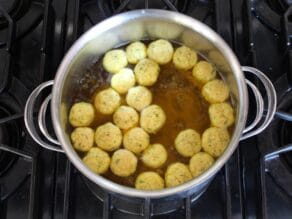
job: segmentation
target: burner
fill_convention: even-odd
[[[17,148],[19,147],[19,143],[20,133],[19,129],[15,121],[10,121],[3,124],[0,123],[0,144],[3,145],[9,145],[10,147]],[[9,153],[2,151],[0,151],[0,175],[2,175],[11,165],[15,159],[15,158],[16,157]],[[4,118],[8,117],[12,114],[7,109],[3,107],[2,103],[1,102],[0,111],[0,120]]]
[[[292,143],[292,134],[291,136],[292,128],[292,122],[284,121],[282,125],[281,132],[281,141],[282,139],[281,145],[286,145]],[[283,159],[288,165],[291,169],[292,171],[292,152],[288,152],[283,155]],[[292,97],[290,99],[290,110],[285,112],[287,112],[292,113]],[[292,92],[291,91],[291,96],[292,96]]]
[[[283,83],[286,77],[284,76],[278,80],[275,84],[278,88],[279,96],[280,96],[278,103],[278,111],[281,111],[286,113],[292,115],[292,89],[286,84]],[[280,114],[280,120],[276,120],[278,124],[278,130],[280,130],[279,138],[279,147],[290,144],[292,143],[292,137],[291,133],[292,129],[292,122],[290,117],[288,118],[282,117]],[[292,152],[288,152],[280,156],[280,157],[287,165],[288,163],[288,167],[292,170]],[[284,82],[287,83],[287,80]],[[280,87],[282,88],[280,90],[279,87]]]
[[[11,82],[7,88],[7,90],[0,95],[0,184],[1,190],[0,199],[5,203],[9,203],[9,200],[13,199],[15,193],[19,192],[21,187],[28,185],[31,186],[27,183],[35,183],[36,162],[34,158],[36,153],[38,153],[36,145],[32,142],[31,138],[27,138],[24,128],[22,112],[27,98],[29,94],[29,90],[16,78],[12,76]],[[34,196],[31,192],[30,196],[33,200]],[[29,204],[34,203],[30,199]]]
[[[281,19],[283,15],[292,4],[292,0],[267,0],[265,1],[252,1],[251,10],[254,11],[258,19],[264,24],[271,29],[277,32],[281,32]]]
[[[283,12],[283,11],[279,9],[278,5],[267,1],[252,1],[251,8],[249,9],[255,13],[257,18],[266,26],[271,29],[277,32],[280,32],[281,30],[281,15]],[[271,1],[274,2],[276,1]]]
[[[292,3],[292,1],[290,0],[266,0],[268,5],[270,6],[272,10],[279,14],[280,14],[284,13],[287,9]]]
[[[22,117],[22,110],[24,106],[24,101],[26,100],[26,96],[28,92],[21,82],[14,78],[13,78],[9,88],[7,92],[1,94],[0,97],[0,146],[7,149],[7,147],[15,149],[19,149],[22,143],[23,138],[22,134],[21,127],[23,127],[22,120],[16,120]],[[11,166],[17,157],[13,153],[9,153],[8,151],[0,149],[0,176],[4,174]]]
[[[27,11],[29,8],[31,0],[0,0],[0,7],[4,10],[10,15],[13,20],[17,20],[23,16]],[[2,16],[4,15],[0,15],[0,28],[2,28],[6,26],[7,24],[7,20]]]
[[[21,37],[38,25],[41,20],[44,10],[43,3],[31,0],[0,0],[0,46],[4,46],[11,41],[13,42],[14,35],[17,38]]]
[[[264,155],[275,151],[280,148],[292,143],[291,130],[292,132],[292,122],[286,121],[280,118],[275,117],[273,121],[267,129],[263,133],[259,135],[258,140],[259,144],[259,148],[263,156]],[[292,178],[292,152],[286,152],[272,159],[266,161],[266,171],[270,173],[270,174],[280,187],[292,196],[291,182]],[[278,97],[278,102],[277,111],[280,111],[288,113],[292,113],[292,91],[289,87],[287,77],[285,73],[274,83]]]
[[[14,157],[15,162],[13,162],[13,168],[9,168],[9,170],[4,173],[5,174],[0,175],[1,195],[0,194],[1,201],[7,199],[17,192],[19,187],[24,184],[24,182],[28,179],[29,179],[30,174],[34,174],[34,170],[32,166],[33,159],[32,155],[19,149],[7,147],[2,145],[0,145],[0,151],[4,150],[7,156],[9,155]]]

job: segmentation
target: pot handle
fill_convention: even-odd
[[[264,106],[264,101],[262,95],[259,90],[253,83],[246,79],[246,83],[251,89],[254,94],[257,108],[256,111],[256,115],[252,123],[244,129],[243,134],[240,139],[240,140],[244,140],[260,133],[269,125],[274,117],[275,111],[276,113],[277,99],[276,92],[274,87],[272,83],[266,75],[262,72],[255,68],[247,66],[243,66],[242,71],[251,73],[255,75],[262,83],[264,86],[266,92],[267,102],[267,108],[265,116],[264,113],[265,113]],[[265,117],[263,121],[262,120],[263,117]],[[261,120],[263,122],[260,124]]]
[[[35,126],[33,119],[33,115],[35,102],[37,98],[43,90],[49,86],[52,86],[54,82],[53,80],[42,83],[37,87],[36,87],[30,95],[26,103],[24,111],[24,120],[26,128],[28,132],[33,139],[37,143],[44,148],[54,151],[59,152],[64,152],[58,145],[60,146],[60,143],[50,135],[47,129],[46,125],[45,116],[47,109],[48,104],[51,98],[51,94],[47,97],[46,98],[41,105],[38,115],[38,125],[41,132],[44,136],[50,143],[44,141],[38,133]]]

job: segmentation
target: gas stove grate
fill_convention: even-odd
[[[113,14],[117,14],[125,11],[138,9],[142,9],[155,8],[169,10],[181,12],[184,12],[187,8],[188,4],[188,0],[138,0],[117,0],[119,1],[113,0],[108,1],[100,0],[102,1],[97,1],[98,7],[104,12],[102,13],[106,13],[106,11],[109,11]]]
[[[29,164],[28,179],[30,183],[29,198],[26,199],[29,205],[29,213],[21,218],[44,218],[48,215],[53,218],[83,218],[89,210],[87,218],[94,217],[115,218],[117,209],[114,202],[115,196],[105,192],[104,200],[100,201],[84,182],[84,176],[74,168],[65,155],[44,151],[35,153],[2,144],[0,150],[13,154],[20,160],[26,160]],[[279,37],[282,31],[278,18],[270,23],[276,22],[274,26],[270,26],[259,18],[261,11],[256,8],[258,2],[264,2],[260,0],[249,1],[211,0],[182,1],[170,0],[160,0],[164,8],[170,10],[179,11],[203,21],[217,31],[234,50],[242,64],[250,64],[268,73],[270,78],[275,79],[278,72],[287,72],[281,60],[273,57],[283,57],[284,52],[277,48],[283,40]],[[208,218],[227,218],[257,216],[266,216],[265,189],[266,171],[269,167],[267,157],[272,156],[270,153],[263,157],[261,166],[263,173],[261,184],[263,193],[262,203],[256,192],[258,188],[256,184],[258,159],[257,143],[255,138],[240,143],[240,148],[234,154],[222,170],[217,175],[208,189],[196,202],[190,197],[185,198],[179,210],[169,214],[169,218],[188,218],[204,216]],[[132,10],[130,6],[131,0],[117,1],[92,0],[60,1],[44,0],[41,9],[34,17],[41,15],[40,45],[38,49],[39,59],[37,64],[38,68],[37,73],[31,76],[31,80],[23,80],[27,86],[26,81],[30,82],[28,86],[31,89],[45,80],[53,78],[58,65],[64,54],[78,37],[81,34],[95,24],[108,17],[121,12]],[[143,206],[143,218],[157,218],[154,214],[151,200],[145,199]],[[0,125],[11,121],[20,120],[22,116],[22,112],[0,119]],[[6,218],[3,199],[0,203],[0,218]],[[141,1],[146,9],[151,7],[151,0]],[[84,192],[87,199],[80,199],[84,204],[78,201]],[[6,41],[0,45],[5,51]],[[275,56],[266,56],[267,50]],[[86,205],[89,198],[92,205]],[[249,207],[250,204],[258,207]],[[0,194],[4,194],[2,188]],[[178,9],[175,5],[180,4]],[[286,147],[290,150],[291,145]]]
[[[9,14],[0,6],[0,14],[2,14],[7,22],[8,22],[7,32],[7,36],[5,40],[0,42],[0,52],[0,78],[0,93],[2,92],[7,85],[8,81],[9,74],[10,68],[10,60],[11,54],[10,56],[11,44],[14,39],[14,23]]]
[[[37,196],[38,198],[38,192],[37,194],[36,190],[38,186],[37,181],[37,160],[35,156],[18,149],[12,148],[6,145],[0,144],[0,150],[11,153],[19,157],[19,159],[23,159],[26,161],[30,162],[31,166],[30,174],[29,179],[30,182],[29,197],[28,209],[27,218],[39,218],[37,217],[38,205],[38,201]],[[5,197],[0,196],[1,197],[0,204],[0,209],[3,209],[3,206],[6,206],[6,202],[8,202],[10,197],[14,193],[18,191],[18,188],[15,188],[15,190],[7,196]],[[5,214],[6,213],[1,211],[0,214],[1,218],[6,218]],[[0,188],[0,195],[3,192],[1,186]],[[24,179],[27,180],[27,178]]]
[[[24,150],[0,143],[0,151],[13,156],[16,158],[11,169],[8,173],[4,173],[5,175],[0,178],[0,218],[7,218],[6,211],[9,206],[11,199],[15,198],[16,194],[24,184],[29,183],[28,201],[26,210],[27,218],[37,218],[38,210],[38,165],[36,153],[28,152]],[[18,119],[22,119],[23,114],[19,113],[5,118],[0,119],[0,126]],[[22,171],[22,174],[19,174],[19,171]],[[20,207],[23,208],[23,206]]]
[[[269,162],[273,162],[274,159],[278,159],[280,155],[287,153],[292,151],[292,144],[288,144],[278,149],[268,153],[264,154],[261,158],[260,174],[261,182],[261,204],[262,214],[262,218],[268,218],[267,203],[267,194],[268,190],[266,186],[266,175],[269,171]],[[287,184],[286,188],[291,188],[291,185],[292,181],[290,178],[286,178],[285,180],[286,186]],[[292,198],[292,190],[288,191],[286,191]],[[281,171],[280,169],[277,171]]]

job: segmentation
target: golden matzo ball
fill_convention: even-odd
[[[127,177],[133,174],[136,170],[137,166],[137,161],[138,163],[136,156],[131,152],[125,149],[120,149],[116,151],[115,151],[112,157],[110,167],[111,171],[116,175],[122,177]]]
[[[216,77],[216,72],[212,65],[206,61],[199,61],[194,67],[192,71],[192,74],[195,79],[200,82],[204,84],[212,80]]]
[[[228,145],[230,138],[227,129],[214,127],[209,127],[211,128],[206,129],[203,134],[202,137],[202,146],[203,150],[209,154],[214,157],[219,157],[224,151]]]
[[[71,139],[73,146],[76,150],[84,152],[89,151],[89,149],[93,147],[94,141],[94,131],[92,128],[86,127],[76,127],[71,134]]]
[[[175,50],[173,57],[173,62],[176,68],[184,70],[188,70],[194,67],[194,66],[197,62],[197,56],[196,52],[189,48],[185,46],[181,46]]]
[[[226,128],[230,126],[234,123],[234,111],[233,109],[229,103],[224,102],[224,103],[211,104],[208,111],[211,123],[211,125],[217,127],[222,128]]]
[[[92,147],[87,154],[83,159],[83,162],[94,172],[98,174],[100,174],[104,173],[108,170],[110,163],[110,158],[107,152],[104,151],[96,147]]]
[[[95,136],[95,141],[98,147],[99,147],[104,150],[109,151],[113,151],[119,148],[122,142],[122,133],[120,129],[116,126],[110,122],[103,124],[96,129]]]
[[[200,175],[208,169],[211,167],[214,162],[214,158],[210,155],[207,153],[203,152],[199,152],[193,156],[192,157],[189,162],[189,168],[191,172],[193,177],[196,177]]]
[[[139,121],[139,116],[137,112],[132,107],[126,106],[120,106],[115,112],[113,115],[113,120],[114,122],[119,128],[127,130],[137,125]]]
[[[138,62],[139,63],[135,66],[134,71],[136,80],[138,84],[145,86],[150,86],[154,84],[157,80],[159,75],[160,69],[159,65],[155,62],[149,59],[143,59]]]
[[[138,127],[136,127],[129,130],[129,131],[125,133],[123,140],[123,144],[125,148],[134,153],[137,154],[141,153],[143,151],[149,146],[150,138],[147,132],[145,132],[142,128]]]
[[[156,144],[153,144],[146,148],[146,149],[143,153],[142,157],[141,158],[142,162],[147,166],[153,168],[158,168],[160,167],[166,162],[167,158],[167,152],[165,148],[162,144]]]
[[[99,92],[96,96],[94,102],[94,104],[96,108],[100,113],[108,115],[111,114],[120,106],[121,102],[121,98],[119,94],[113,89],[112,88],[108,88]]]
[[[150,105],[142,110],[140,118],[140,125],[146,132],[151,133],[157,133],[162,127],[165,123],[166,119],[166,116],[164,112],[160,106],[156,105]]]
[[[202,94],[205,99],[210,103],[219,103],[223,102],[228,99],[229,95],[229,90],[228,86],[224,83],[224,81],[216,79],[217,80],[213,80],[205,84],[202,89]]]
[[[173,48],[172,44],[168,41],[163,39],[159,39],[150,43],[148,47],[147,52],[148,57],[159,64],[166,64],[170,62],[172,58],[174,49]]]
[[[135,77],[133,71],[129,68],[123,68],[116,74],[112,76],[111,81],[111,87],[117,91],[118,93],[122,94],[126,93],[129,89],[135,85]]]
[[[93,106],[92,105],[92,104],[84,102],[78,102],[80,103],[75,103],[71,108],[69,114],[69,120],[70,124],[74,127],[81,127],[88,126],[93,122],[95,115],[95,111]]]
[[[141,86],[135,86],[137,87],[130,88],[127,94],[126,99],[127,104],[132,107],[139,111],[143,110],[143,109],[151,104],[152,100],[152,94],[150,90],[145,87]]]
[[[173,187],[184,183],[192,179],[192,176],[188,168],[185,164],[178,162],[177,162],[168,166],[168,167],[165,173],[165,179],[166,187]]]
[[[181,131],[177,136],[175,140],[175,147],[178,153],[185,157],[190,157],[201,150],[201,138],[199,133],[192,129],[188,129]]]
[[[144,43],[137,41],[138,42],[134,42],[127,46],[126,51],[127,58],[129,63],[133,64],[137,64],[138,62],[139,61],[145,58],[146,58],[147,54],[146,53],[146,49],[147,49]]]
[[[149,172],[144,172],[138,175],[135,182],[135,187],[136,189],[145,190],[154,190],[163,189],[164,187],[164,181],[162,177],[158,174],[156,172],[148,171]]]
[[[113,49],[115,50],[111,50],[106,53],[105,54],[103,60],[103,66],[105,69],[107,71],[114,74],[119,72],[122,69],[127,66],[128,63],[127,58],[125,51],[124,51],[120,49]]]

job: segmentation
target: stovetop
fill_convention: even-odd
[[[292,218],[292,154],[291,137],[292,125],[290,113],[292,113],[292,43],[292,9],[290,0],[169,0],[66,0],[62,1],[52,0],[0,0],[0,198],[0,219],[22,218],[83,218],[205,218]],[[64,154],[44,150],[31,139],[24,126],[23,113],[25,103],[32,90],[41,83],[54,78],[57,67],[65,53],[76,39],[93,25],[115,14],[139,8],[157,8],[178,11],[202,21],[221,35],[234,51],[242,65],[251,65],[263,71],[273,82],[276,88],[279,101],[278,108],[279,113],[267,130],[258,136],[241,142],[232,157],[216,176],[204,194],[193,203],[188,197],[180,208],[171,213],[163,215],[152,215],[151,210],[140,216],[120,212],[114,207],[113,197],[105,192],[103,201],[99,200],[90,183],[68,160]],[[251,98],[250,114],[252,119],[253,102]]]

